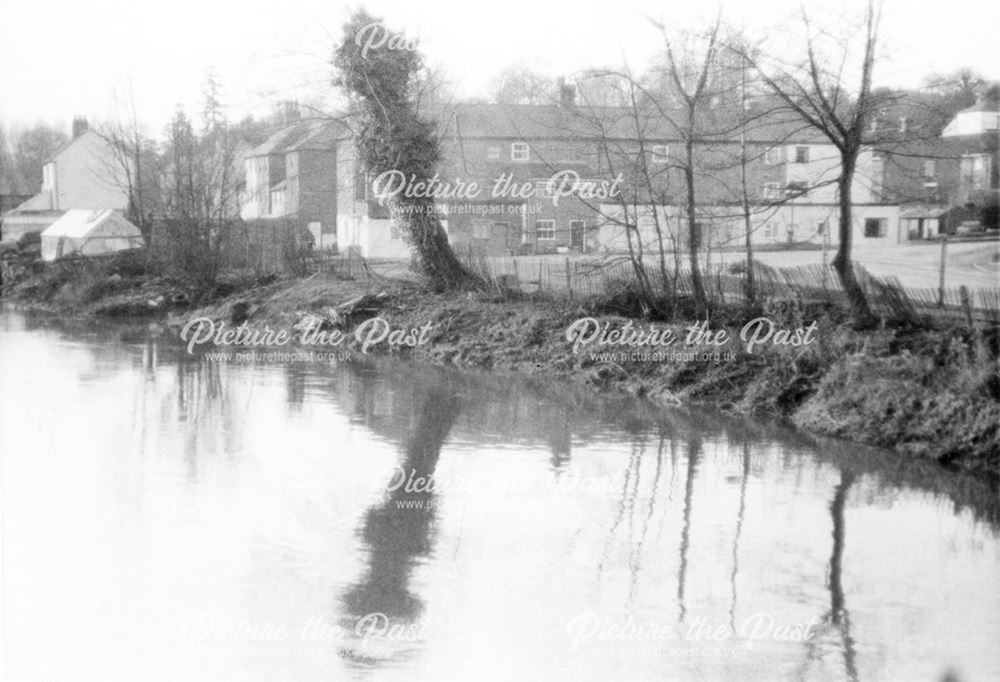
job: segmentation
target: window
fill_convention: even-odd
[[[767,239],[776,239],[778,232],[778,223],[773,222],[769,222],[764,225],[764,234],[763,236]]]
[[[823,236],[826,232],[827,225],[826,221],[822,221],[817,224],[817,228],[816,233],[819,236]]]
[[[652,145],[652,159],[653,163],[663,164],[668,162],[669,158],[669,145]]]
[[[864,236],[867,238],[880,238],[885,237],[887,220],[884,218],[866,218],[864,225]]]
[[[516,142],[511,144],[511,161],[528,161],[530,157],[530,149],[528,144],[523,142]]]
[[[970,190],[985,189],[987,177],[985,156],[979,155],[965,155],[961,160],[961,182]]]
[[[401,234],[399,229],[395,221],[391,219],[390,224],[390,240],[401,240]]]
[[[542,198],[552,198],[554,195],[555,187],[554,185],[550,185],[548,180],[542,180],[535,183],[535,196]]]
[[[923,162],[922,174],[924,178],[933,179],[936,175],[936,164],[934,160],[927,160]]]
[[[489,224],[484,221],[477,221],[473,223],[473,236],[477,239],[489,239]]]
[[[487,146],[487,159],[492,160],[500,160],[501,157],[500,148],[499,146]]]
[[[355,201],[361,202],[369,199],[369,192],[368,179],[364,171],[361,163],[356,163],[354,170],[354,187]]]
[[[782,147],[771,147],[766,150],[765,155],[765,165],[776,165],[781,164],[784,160],[784,151]]]
[[[772,199],[780,198],[781,192],[781,185],[777,182],[765,182],[763,189],[763,198]]]
[[[492,224],[492,234],[496,236],[503,235],[504,241],[506,244],[509,239],[510,230],[508,222],[496,222]]]
[[[538,220],[535,222],[536,230],[536,240],[555,240],[555,220]]]
[[[795,162],[800,164],[809,162],[809,146],[799,146],[795,148]]]

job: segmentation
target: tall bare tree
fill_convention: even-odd
[[[719,45],[718,39],[722,18],[718,17],[703,37],[703,46],[700,52],[693,44],[681,52],[664,25],[657,25],[661,32],[665,51],[665,76],[681,111],[681,120],[676,123],[683,144],[684,156],[682,164],[686,191],[685,209],[689,238],[689,259],[695,308],[698,315],[703,317],[707,312],[707,300],[698,259],[698,253],[701,242],[701,226],[698,219],[697,207],[695,146],[700,132],[700,117],[711,101],[710,77],[714,69]]]
[[[832,264],[849,299],[855,324],[863,326],[872,322],[873,316],[864,291],[856,277],[851,259],[853,228],[852,188],[859,156],[866,144],[865,135],[881,104],[880,98],[872,90],[872,75],[875,64],[880,17],[880,11],[875,0],[869,0],[862,22],[860,49],[849,35],[833,37],[829,31],[814,31],[808,11],[803,6],[802,15],[805,43],[805,56],[803,60],[792,62],[775,58],[767,59],[750,50],[743,50],[743,56],[751,63],[772,92],[809,125],[829,140],[839,153],[840,171],[837,180],[839,216],[839,247]],[[848,82],[845,71],[852,57],[858,57],[857,82]]]
[[[139,123],[134,98],[130,87],[126,103],[116,95],[116,110],[113,118],[96,124],[93,129],[106,142],[111,154],[102,162],[107,166],[101,170],[125,193],[128,202],[126,216],[140,231],[147,245],[150,245],[153,217],[158,211],[158,192],[156,180],[157,155],[155,142],[144,133]]]

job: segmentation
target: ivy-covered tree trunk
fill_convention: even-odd
[[[456,256],[450,245],[446,234],[434,209],[433,200],[395,200],[388,202],[391,218],[400,228],[411,248],[417,270],[429,279],[435,288],[444,289],[467,288],[476,286],[480,281],[468,272]]]
[[[433,124],[419,117],[413,92],[418,81],[423,60],[404,35],[389,31],[380,20],[359,9],[344,27],[343,40],[335,52],[334,62],[337,72],[336,84],[343,88],[351,99],[352,113],[356,118],[356,143],[358,158],[369,178],[376,178],[390,172],[399,172],[406,180],[406,187],[426,187],[434,173],[440,154]],[[432,199],[408,197],[404,190],[386,200],[390,215],[411,248],[418,271],[437,289],[475,288],[481,281],[461,264],[449,244]]]

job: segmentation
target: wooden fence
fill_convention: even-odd
[[[469,268],[489,281],[498,290],[511,290],[577,299],[596,297],[629,287],[639,287],[640,274],[630,259],[622,256],[597,259],[546,257],[486,257],[465,253],[460,256]],[[976,322],[1000,323],[1000,288],[972,290],[966,287],[934,288],[904,288],[897,279],[877,277],[855,263],[856,275],[867,296],[874,313],[885,318],[913,318],[926,317],[962,321],[970,325]],[[810,265],[775,269],[755,262],[754,271],[756,292],[759,298],[782,298],[847,306],[847,297],[832,266]],[[710,305],[714,307],[746,301],[745,275],[720,264],[703,273],[703,286]],[[689,270],[668,271],[665,280],[658,265],[646,263],[645,276],[654,295],[672,294],[686,295],[694,291]]]

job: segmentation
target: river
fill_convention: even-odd
[[[950,670],[964,680],[1000,679],[1000,504],[995,493],[975,481],[877,450],[805,436],[784,428],[691,409],[664,411],[625,397],[604,396],[547,380],[439,369],[396,360],[284,359],[251,363],[196,357],[155,329],[51,321],[8,310],[0,314],[0,449],[2,460],[3,679],[11,682],[429,680],[938,680]]]

